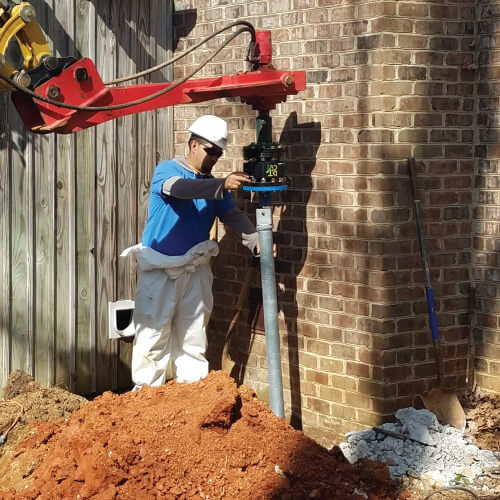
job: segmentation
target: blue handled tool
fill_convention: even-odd
[[[420,396],[426,408],[433,412],[441,423],[448,424],[460,429],[464,431],[465,425],[465,414],[456,394],[452,391],[443,389],[443,384],[444,380],[443,373],[444,370],[441,345],[441,341],[439,336],[433,291],[431,285],[429,267],[422,222],[421,203],[419,196],[417,184],[417,175],[415,159],[411,157],[408,161],[408,165],[411,182],[417,227],[418,237],[422,262],[430,328],[436,365],[436,376],[437,388]]]
[[[413,197],[415,208],[415,218],[417,226],[418,236],[424,276],[425,289],[428,309],[429,321],[434,350],[436,358],[437,378],[437,382],[440,387],[443,376],[442,358],[441,351],[441,344],[438,331],[438,326],[435,308],[434,297],[430,279],[430,274],[427,254],[423,229],[421,210],[421,202],[419,196],[417,185],[415,162],[415,158],[409,158],[409,167]]]

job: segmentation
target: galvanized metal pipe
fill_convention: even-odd
[[[269,383],[270,406],[273,413],[279,417],[284,418],[284,410],[279,336],[277,298],[276,290],[275,269],[273,253],[272,212],[270,207],[258,207],[256,214],[257,230],[259,235],[261,276],[266,346]]]

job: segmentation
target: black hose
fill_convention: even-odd
[[[192,52],[219,34],[235,26],[242,25],[248,27],[251,34],[251,42],[255,42],[255,29],[252,24],[246,21],[235,21],[216,31],[188,49],[165,62],[135,74],[105,82],[105,85],[111,85],[139,78],[140,77],[154,72],[170,65]]]
[[[0,73],[0,78],[19,91],[24,93],[37,100],[63,108],[68,109],[82,111],[94,111],[92,112],[118,110],[133,106],[138,105],[161,96],[181,85],[197,73],[215,57],[226,46],[235,38],[240,34],[244,32],[253,32],[247,27],[242,27],[231,35],[228,40],[224,41],[219,48],[214,51],[208,59],[203,62],[190,73],[178,81],[161,90],[146,97],[133,101],[116,105],[97,107],[99,106],[80,106],[63,103],[37,94],[30,90],[23,87],[13,80]]]

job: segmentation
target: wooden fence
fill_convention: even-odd
[[[130,344],[108,339],[108,301],[133,298],[135,283],[134,262],[117,258],[122,250],[140,240],[147,211],[149,185],[152,172],[158,160],[169,156],[172,148],[172,108],[123,118],[71,135],[38,135],[25,131],[8,95],[0,95],[0,386],[4,385],[10,371],[21,369],[35,376],[38,381],[47,385],[59,384],[82,394],[127,386],[129,379]],[[57,56],[91,57],[105,81],[145,69],[167,59],[172,52],[172,2],[162,0],[33,0],[39,22]],[[152,75],[150,82],[170,79],[170,69]]]

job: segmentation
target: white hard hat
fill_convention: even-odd
[[[203,115],[193,122],[189,130],[189,132],[225,150],[227,149],[227,142],[228,132],[227,123],[222,119],[213,115]]]

